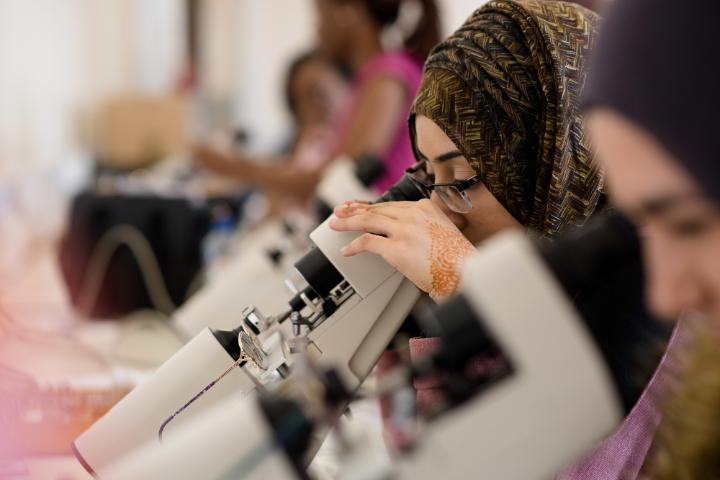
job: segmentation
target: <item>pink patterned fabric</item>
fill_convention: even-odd
[[[438,387],[438,379],[435,377],[419,378],[414,380],[413,385],[417,393],[417,407],[419,412],[428,412],[434,410],[435,407],[441,405],[442,401],[441,393]],[[431,354],[439,348],[441,341],[437,338],[411,338],[409,342],[411,361],[416,362],[421,358]]]
[[[413,386],[417,393],[417,406],[419,412],[431,412],[441,405],[443,400],[439,385],[441,379],[435,376],[414,379]],[[468,369],[465,373],[473,377],[492,377],[505,369],[507,364],[501,355],[491,354],[477,357],[470,361]],[[421,358],[431,354],[440,347],[440,338],[421,338],[411,338],[409,342],[411,359],[414,363]]]
[[[357,72],[354,83],[353,95],[340,121],[339,138],[343,138],[353,114],[357,109],[357,105],[365,90],[373,81],[381,77],[391,77],[400,81],[407,88],[406,105],[404,113],[397,125],[393,140],[385,152],[381,152],[382,160],[385,166],[385,174],[374,183],[373,189],[380,194],[397,181],[404,174],[404,170],[415,162],[407,124],[407,118],[422,77],[422,66],[410,55],[404,52],[399,51],[380,54],[366,64]]]

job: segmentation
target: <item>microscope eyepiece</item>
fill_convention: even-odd
[[[551,242],[539,241],[536,246],[542,259],[569,297],[573,298],[576,293],[592,287],[594,283],[602,280],[620,267],[639,258],[639,244],[635,229],[631,223],[619,214],[611,213],[601,219]],[[442,358],[437,361],[446,362],[445,367],[456,367],[471,356],[488,350],[495,344],[482,326],[483,320],[478,312],[470,305],[465,297],[461,294],[434,308],[427,311],[422,319],[428,325],[422,325],[426,329],[440,330],[432,333],[443,338],[443,343],[448,346],[441,354]]]
[[[353,176],[366,191],[384,174],[386,170],[381,158],[374,154],[365,154],[358,157],[356,162],[353,165]],[[333,213],[334,203],[338,201],[341,197],[335,197],[325,198],[320,192],[314,203],[315,214],[320,221],[327,219]],[[348,191],[337,180],[332,183],[334,190],[342,191],[344,195]],[[328,178],[336,180],[331,176]],[[346,199],[346,197],[341,198]]]
[[[295,263],[295,267],[307,282],[319,298],[326,298],[332,290],[344,280],[342,275],[318,248],[314,248]]]
[[[295,263],[295,267],[319,298],[326,298],[332,290],[344,280],[340,273],[319,249],[314,248]],[[392,201],[416,201],[426,197],[409,176],[405,175],[373,203],[380,203]]]
[[[367,187],[369,187],[374,183],[385,173],[386,169],[380,157],[374,154],[366,154],[359,157],[355,170],[355,175],[361,183]]]
[[[371,203],[381,203],[395,201],[417,201],[428,197],[425,195],[408,175],[404,175],[401,179],[388,189],[384,194]]]
[[[652,350],[652,346],[665,341],[671,333],[646,310],[643,301],[643,278],[640,246],[635,227],[617,212],[610,212],[580,228],[551,241],[539,240],[534,243],[535,252],[543,268],[554,277],[565,296],[575,304],[581,322],[603,356],[616,387],[626,407],[632,407],[640,394],[642,383],[638,381],[647,365],[637,361],[637,348]],[[430,311],[422,318],[430,327],[421,325],[428,333],[442,338],[442,346],[432,358],[433,365],[450,370],[459,370],[472,356],[490,353],[503,349],[489,335],[484,326],[483,311],[479,309],[463,293]],[[608,307],[606,298],[613,298],[613,303]]]

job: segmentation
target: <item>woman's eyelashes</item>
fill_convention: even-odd
[[[475,176],[475,172],[459,171],[461,172],[455,172],[454,177],[454,181],[457,182],[463,182]],[[474,186],[480,185],[479,183]]]
[[[428,175],[433,178],[433,183],[457,183],[465,181],[475,175],[475,171],[469,171],[466,169],[447,169],[435,168],[434,174]]]

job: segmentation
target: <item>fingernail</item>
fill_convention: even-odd
[[[349,250],[347,246],[340,248],[340,252],[343,256],[347,256]]]

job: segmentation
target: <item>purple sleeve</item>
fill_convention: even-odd
[[[660,396],[673,368],[674,352],[685,347],[688,333],[683,321],[679,322],[674,331],[662,360],[650,382],[634,407],[617,430],[588,455],[557,476],[556,480],[632,480],[638,477],[649,451],[657,428],[661,420],[661,413],[655,401]]]

